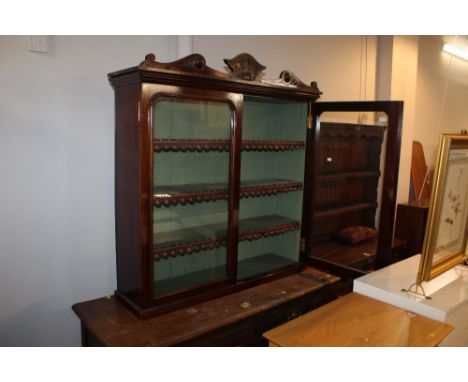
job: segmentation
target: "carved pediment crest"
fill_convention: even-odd
[[[189,72],[196,73],[218,77],[226,77],[226,74],[217,71],[211,68],[207,65],[204,57],[200,54],[192,54],[175,61],[167,63],[160,62],[156,61],[156,58],[154,54],[150,53],[145,56],[145,60],[140,64],[140,68],[151,68],[158,69],[175,70],[179,70],[185,72]]]
[[[230,71],[233,78],[238,79],[250,81],[258,81],[262,76],[266,66],[262,65],[251,55],[247,53],[242,53],[231,59],[224,59],[224,61],[228,67]]]
[[[208,66],[204,57],[200,54],[192,54],[175,61],[166,63],[156,61],[155,54],[147,54],[144,61],[140,64],[139,69],[146,69],[164,72],[173,72],[177,74],[187,74],[208,77],[215,77],[219,79],[229,79],[255,82],[262,84],[296,88],[318,96],[322,93],[319,89],[316,82],[312,82],[310,86],[302,82],[293,72],[285,70],[280,73],[279,78],[275,79],[263,79],[264,73],[266,66],[262,65],[251,55],[247,53],[242,53],[232,58],[223,60],[227,66],[227,73],[220,72]]]

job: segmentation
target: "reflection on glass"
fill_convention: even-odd
[[[228,216],[228,194],[230,135],[232,111],[228,104],[201,100],[191,100],[172,98],[163,98],[157,100],[154,106],[154,130],[153,137],[155,145],[153,168],[153,228],[155,297],[174,291],[226,278],[227,274],[227,252],[226,247]]]

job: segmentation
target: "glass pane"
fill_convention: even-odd
[[[154,187],[153,204],[153,228],[155,297],[173,291],[204,284],[227,277],[227,257],[226,242],[228,222],[228,191],[230,148],[230,138],[232,111],[228,104],[201,100],[190,100],[171,98],[164,98],[157,101],[154,108],[154,145],[153,178]]]
[[[313,224],[312,249],[311,255],[332,263],[349,267],[365,272],[373,269],[376,253],[380,211],[384,160],[385,154],[384,150],[387,132],[387,115],[380,113],[329,112],[322,115],[320,122],[319,148],[315,184],[315,200]]]
[[[243,279],[275,271],[298,262],[300,251],[300,232],[301,224],[304,174],[305,142],[307,127],[307,103],[284,101],[254,97],[244,97],[241,164],[240,241],[238,248],[238,279]]]

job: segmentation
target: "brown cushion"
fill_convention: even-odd
[[[355,245],[363,242],[377,237],[377,231],[373,228],[368,227],[364,226],[351,226],[353,227],[348,227],[340,230],[334,233],[333,236],[335,240],[341,243],[349,245]]]

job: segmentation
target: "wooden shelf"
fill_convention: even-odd
[[[237,279],[246,279],[252,277],[269,273],[285,267],[292,266],[297,264],[297,262],[291,260],[273,253],[267,253],[269,254],[264,254],[247,259],[239,261],[238,266]]]
[[[208,152],[212,151],[227,152],[230,150],[231,140],[202,139],[195,139],[191,140],[187,139],[155,139],[153,142],[153,147],[155,152]],[[277,140],[244,140],[241,144],[241,151],[280,151],[303,150],[305,146],[304,141]]]
[[[176,205],[180,204],[184,205],[223,199],[227,201],[229,192],[226,183],[201,183],[199,184],[179,185],[159,186],[154,188],[153,203],[156,207]],[[265,180],[247,181],[241,182],[240,191],[240,197],[243,198],[264,196],[277,194],[302,190],[302,183],[279,179],[263,179]]]
[[[154,296],[158,297],[167,293],[182,289],[184,289],[205,284],[211,281],[225,279],[227,278],[227,266],[223,265],[185,274],[180,276],[170,278],[162,280],[158,280],[154,282]]]
[[[154,247],[153,252],[155,260],[183,255],[201,251],[225,246],[227,241],[227,223],[217,223],[164,233],[155,234],[154,239]],[[239,220],[239,241],[249,240],[248,241],[256,240],[266,237],[278,235],[297,230],[301,227],[298,221],[276,215],[268,215],[258,217]]]
[[[159,296],[169,292],[202,284],[212,281],[227,278],[227,265],[220,266],[190,273],[180,276],[154,282],[154,295]],[[238,262],[238,280],[270,273],[279,269],[297,264],[298,263],[273,253],[267,253],[247,259]]]
[[[343,214],[372,209],[377,207],[377,203],[360,203],[352,205],[348,206],[345,206],[337,208],[329,209],[321,211],[315,213],[314,220],[336,216],[343,215]]]
[[[331,241],[312,244],[311,252],[311,256],[327,260],[328,261],[342,265],[354,267],[358,267],[361,265],[366,266],[374,260],[376,253],[377,243],[377,239],[373,239],[362,243],[360,243],[354,246],[347,245]]]
[[[339,137],[344,138],[375,138],[382,139],[386,126],[382,125],[370,125],[349,123],[333,122],[321,122],[321,126],[320,133],[321,138],[325,136],[335,139]]]
[[[244,140],[241,144],[242,151],[280,151],[303,150],[305,146],[304,141],[298,141],[276,140],[269,141],[253,140]]]
[[[355,172],[351,172],[331,174],[317,175],[316,180],[319,183],[325,183],[332,182],[343,181],[351,179],[380,178],[380,171],[357,171]]]

